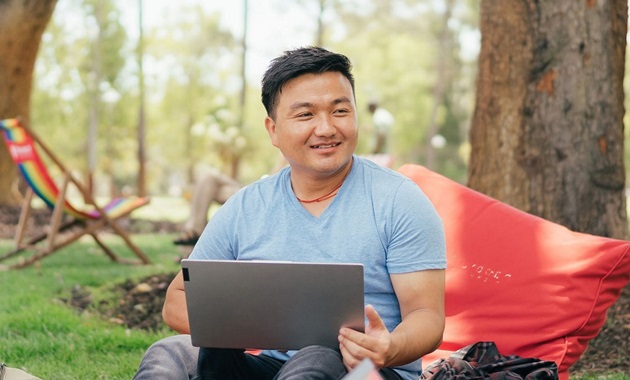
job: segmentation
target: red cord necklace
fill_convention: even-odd
[[[327,199],[334,197],[337,193],[337,191],[343,184],[345,180],[345,176],[344,179],[333,189],[328,193],[320,197],[310,200],[305,200],[300,198],[296,196],[297,200],[302,203],[311,203],[320,202]]]
[[[340,187],[342,186],[350,171],[351,170],[348,170],[342,179],[339,184],[328,193],[320,197],[310,200],[305,200],[300,198],[296,195],[295,195],[297,200],[301,203],[309,204],[310,203],[320,202],[328,199],[333,197],[338,194],[337,193]]]

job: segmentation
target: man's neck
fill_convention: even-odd
[[[337,172],[330,175],[300,175],[292,170],[291,175],[291,185],[296,198],[308,209],[319,209],[322,207],[306,207],[307,205],[324,206],[322,212],[332,201],[343,184],[352,167],[352,160]]]

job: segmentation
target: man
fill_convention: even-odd
[[[273,145],[281,151],[290,165],[278,173],[249,185],[231,197],[217,212],[204,231],[190,257],[198,259],[278,260],[321,262],[356,262],[365,266],[366,333],[340,328],[338,349],[310,346],[296,352],[263,351],[260,355],[251,355],[239,350],[200,348],[196,370],[191,368],[195,363],[195,354],[186,335],[166,339],[153,345],[143,359],[136,378],[175,378],[174,370],[182,377],[198,375],[200,379],[339,379],[368,357],[386,379],[417,379],[421,368],[420,357],[436,349],[441,341],[444,325],[444,281],[445,251],[442,224],[431,204],[415,184],[397,173],[354,155],[358,137],[358,125],[351,63],[345,56],[314,47],[291,50],[274,60],[263,77],[262,100],[267,112],[265,125]],[[181,271],[169,287],[163,311],[164,321],[176,331],[186,334],[189,330],[183,281]]]

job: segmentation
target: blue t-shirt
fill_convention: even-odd
[[[444,269],[446,265],[444,233],[441,220],[429,200],[415,183],[403,175],[362,158],[353,155],[354,162],[346,179],[335,198],[318,218],[310,214],[295,197],[290,182],[290,168],[286,168],[275,174],[247,186],[231,197],[213,216],[201,236],[190,257],[196,259],[270,260],[308,262],[337,262],[360,263],[364,265],[365,287],[365,303],[373,305],[391,332],[401,321],[400,309],[389,274],[435,269]],[[396,368],[405,379],[417,379],[421,369],[421,360]],[[292,354],[265,350],[264,354],[285,360]]]

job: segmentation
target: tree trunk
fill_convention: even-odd
[[[36,1],[0,0],[0,64],[0,119],[10,118],[20,116],[28,121],[29,117],[30,99],[34,66],[41,38],[58,0],[44,0]],[[11,159],[4,143],[0,143],[0,205],[14,205],[19,201],[12,189],[18,177],[17,169]]]
[[[477,84],[477,102],[471,129],[472,152],[469,168],[469,186],[523,210],[564,225],[573,230],[624,239],[628,237],[625,193],[625,173],[623,157],[624,125],[623,84],[628,12],[628,0],[568,0],[546,1],[522,0],[482,0],[480,25],[482,37]]]

